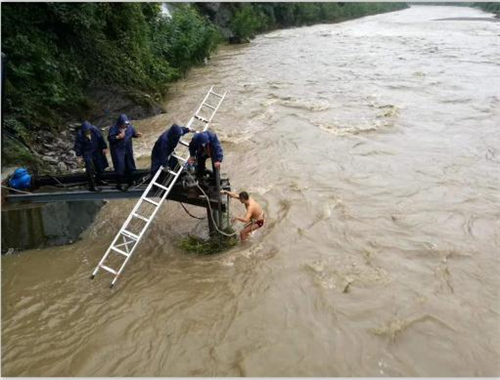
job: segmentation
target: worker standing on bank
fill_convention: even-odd
[[[142,136],[142,134],[136,131],[125,114],[121,114],[116,123],[109,131],[108,138],[110,145],[112,159],[115,172],[117,175],[117,189],[123,191],[128,189],[121,186],[126,181],[129,187],[133,185],[132,173],[136,170],[135,160],[134,159],[132,138],[137,138]]]
[[[188,160],[188,164],[192,164],[196,161],[197,166],[196,172],[198,177],[204,176],[206,171],[206,159],[211,157],[213,169],[219,169],[223,158],[223,151],[217,135],[215,133],[208,131],[196,133],[189,144],[189,148],[190,156]]]
[[[89,189],[92,191],[100,191],[98,185],[104,184],[100,176],[109,165],[106,155],[107,151],[107,145],[99,129],[87,121],[84,121],[80,129],[77,134],[74,147],[79,163],[84,161],[89,184]]]
[[[180,126],[174,123],[169,129],[162,133],[155,143],[151,156],[151,175],[153,175],[159,170],[160,166],[169,167],[174,170],[178,163],[178,161],[172,154],[182,136],[190,132],[195,132],[195,130],[190,128]]]

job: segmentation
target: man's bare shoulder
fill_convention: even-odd
[[[249,207],[252,211],[259,212],[261,211],[261,207],[252,197],[249,206]]]
[[[254,208],[259,206],[257,202],[254,200],[256,199],[250,198],[249,207],[250,207]]]

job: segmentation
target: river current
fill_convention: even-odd
[[[2,376],[500,376],[500,258],[500,23],[473,19],[491,16],[478,10],[464,7],[414,6],[406,10],[339,23],[275,31],[258,37],[247,45],[223,47],[207,65],[192,70],[186,79],[172,86],[167,104],[168,113],[133,123],[145,135],[134,142],[139,167],[147,167],[154,140],[173,122],[186,123],[210,86],[228,94],[211,125],[222,141],[225,157],[222,165],[235,191],[247,190],[265,209],[269,223],[246,243],[216,256],[198,256],[181,251],[178,243],[189,234],[203,234],[207,223],[192,218],[177,203],[165,203],[114,289],[108,287],[111,277],[103,271],[91,282],[89,276],[135,203],[131,200],[108,202],[81,240],[69,246],[29,251],[2,257]],[[233,215],[243,215],[243,206],[233,200],[231,207]],[[192,215],[205,216],[203,209],[188,206]]]

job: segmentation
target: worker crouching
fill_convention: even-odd
[[[220,169],[220,166],[223,159],[223,151],[217,135],[215,133],[208,131],[196,133],[189,144],[189,149],[190,155],[188,163],[193,164],[196,160],[196,173],[197,177],[204,177],[207,171],[206,166],[206,159],[211,157],[213,169]]]

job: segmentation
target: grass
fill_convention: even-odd
[[[190,253],[201,255],[210,255],[220,253],[228,250],[238,244],[238,239],[237,235],[229,237],[216,233],[208,239],[203,239],[197,236],[188,235],[188,237],[182,239],[179,245],[180,248]],[[230,234],[234,233],[233,228],[226,228],[223,232]]]

